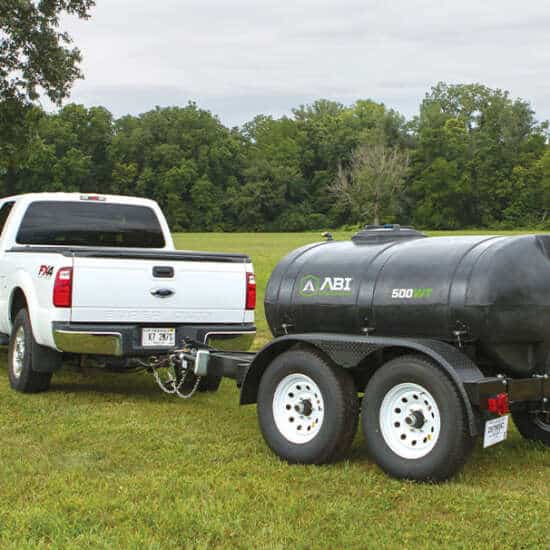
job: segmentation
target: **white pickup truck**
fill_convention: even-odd
[[[186,338],[210,344],[214,338],[238,338],[251,340],[255,334],[254,317],[256,289],[252,265],[247,255],[186,251],[176,251],[167,223],[159,207],[154,201],[133,197],[56,193],[22,195],[0,199],[0,344],[9,344],[8,369],[11,387],[22,392],[37,392],[49,389],[51,375],[61,366],[64,355],[95,356],[101,358],[116,357],[124,359],[152,356],[174,349]]]

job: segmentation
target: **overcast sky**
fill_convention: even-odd
[[[184,105],[191,99],[216,113],[226,125],[239,125],[261,112],[278,116],[290,112],[291,108],[323,97],[351,103],[360,98],[374,98],[410,117],[417,112],[420,101],[430,86],[441,80],[454,83],[477,82],[509,90],[513,96],[530,100],[540,120],[550,118],[550,0],[454,0],[197,0],[97,0],[90,21],[63,20],[63,27],[68,30],[84,54],[83,70],[87,79],[76,84],[70,101],[105,106],[118,116],[128,113],[137,114],[157,106]]]

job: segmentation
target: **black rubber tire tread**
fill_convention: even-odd
[[[477,439],[470,435],[465,406],[453,381],[432,360],[422,355],[412,354],[398,357],[381,366],[372,377],[367,385],[362,405],[362,425],[369,454],[385,472],[395,478],[429,482],[441,482],[447,480],[460,471],[474,447]],[[383,438],[380,427],[379,414],[381,404],[388,391],[393,387],[404,382],[416,383],[426,388],[436,400],[441,414],[441,428],[439,438],[434,448],[426,456],[416,459],[402,458],[392,451]]]
[[[197,392],[215,392],[219,389],[223,376],[210,374],[205,377],[202,377],[197,388]],[[192,390],[195,384],[196,380],[195,376],[188,376],[181,386],[180,391],[184,393],[187,393]]]
[[[33,368],[33,364],[41,362],[41,352],[44,348],[38,345],[34,339],[31,325],[28,313],[26,309],[20,309],[14,321],[8,349],[8,374],[11,387],[18,392],[27,393],[37,393],[47,391],[50,386],[52,372],[39,372]],[[18,379],[13,372],[13,350],[15,342],[15,336],[20,326],[24,326],[25,334],[25,353],[23,369]]]
[[[550,446],[550,425],[548,430],[545,430],[533,422],[533,415],[526,411],[512,410],[512,417],[516,427],[524,439],[540,442],[546,446]]]
[[[319,352],[312,349],[297,348],[285,352],[275,358],[263,373],[260,383],[257,410],[261,432],[267,444],[275,454],[292,464],[324,464],[336,462],[348,454],[357,430],[359,408],[357,394],[352,377],[342,368],[335,365]],[[273,395],[278,383],[286,376],[295,372],[301,372],[316,381],[322,391],[325,404],[325,416],[320,432],[312,441],[302,444],[295,444],[285,439],[275,425],[272,410]]]

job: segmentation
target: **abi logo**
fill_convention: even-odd
[[[300,279],[299,295],[306,297],[313,296],[333,296],[348,295],[352,293],[351,286],[353,281],[353,277],[321,277],[314,275],[306,275]]]

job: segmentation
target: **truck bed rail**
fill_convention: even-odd
[[[222,253],[195,251],[156,251],[145,249],[111,248],[48,246],[34,246],[16,246],[6,250],[10,253],[54,253],[61,254],[67,257],[96,258],[105,258],[136,259],[170,261],[222,262],[235,263],[250,263],[251,261],[248,255],[233,253]]]

